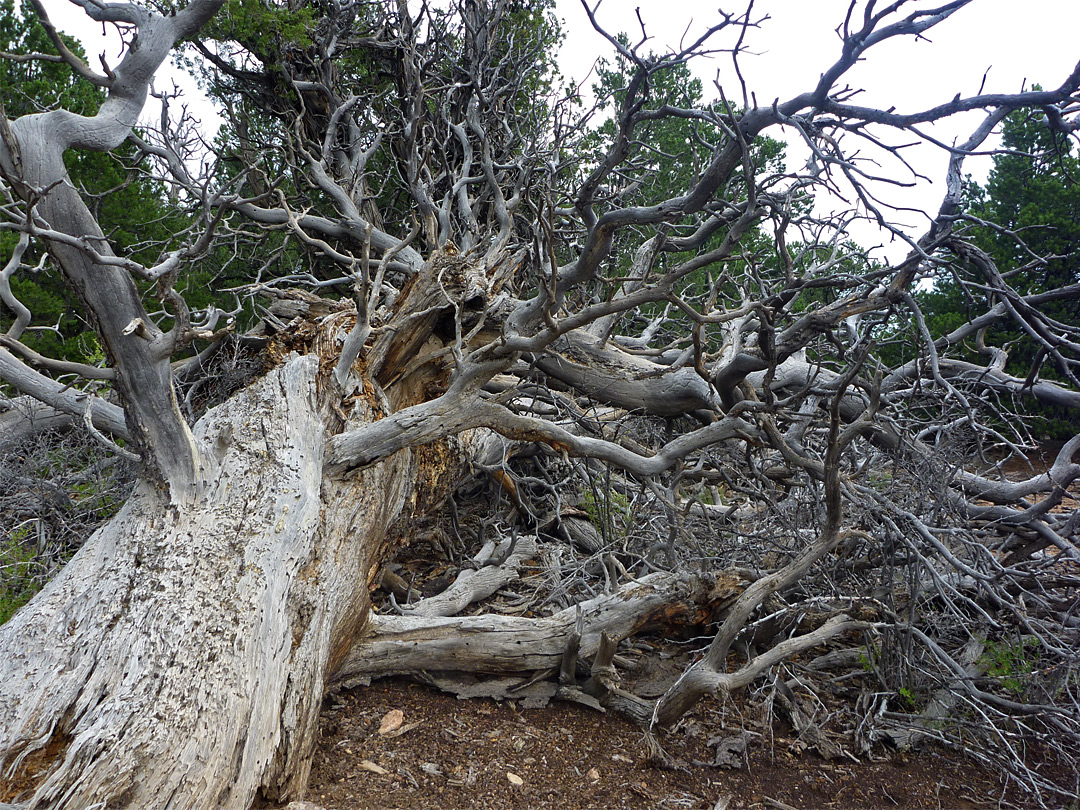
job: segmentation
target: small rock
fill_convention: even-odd
[[[595,782],[600,779],[600,774],[598,770],[594,767],[589,769],[586,775],[589,780]]]
[[[372,761],[364,759],[359,763],[359,767],[363,770],[379,775],[387,775],[389,772]]]
[[[509,782],[515,786],[519,786],[523,785],[524,781],[521,777],[516,774],[512,772],[507,772],[506,776]]]
[[[382,718],[378,731],[379,735],[385,735],[400,728],[403,722],[404,716],[401,710],[395,709],[390,711]]]

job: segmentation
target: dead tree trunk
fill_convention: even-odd
[[[582,634],[577,640],[576,656],[589,659],[597,653],[603,635],[622,640],[644,629],[703,626],[743,590],[739,575],[726,572],[716,577],[703,578],[656,572],[622,587],[616,593],[599,596],[542,619],[494,615],[435,617],[420,610],[420,615],[377,616],[360,636],[336,672],[335,680],[343,681],[438,670],[490,674],[529,673],[558,669],[577,626]]]
[[[185,807],[248,808],[258,796],[271,799],[297,794],[306,783],[310,752],[325,676],[348,650],[367,613],[368,583],[388,526],[416,499],[417,461],[409,452],[341,481],[325,481],[321,465],[327,429],[320,414],[315,356],[293,359],[202,420],[196,431],[205,480],[213,482],[187,507],[170,506],[159,493],[144,485],[114,520],[96,533],[58,577],[0,633],[0,756],[3,762],[3,801],[26,800],[28,807],[167,807],[180,796]]]
[[[380,425],[390,407],[405,408],[445,389],[447,374],[442,320],[466,297],[483,302],[500,279],[498,266],[478,274],[463,260],[438,254],[419,271],[415,294],[401,294],[389,327],[371,345],[366,368],[350,370],[347,399],[334,370],[356,312],[345,304],[325,302],[317,325],[306,298],[296,302],[301,325],[272,339],[268,354],[282,360],[269,374],[205,415],[191,432],[198,477],[191,496],[180,501],[146,481],[120,513],[86,542],[62,573],[0,631],[0,801],[17,801],[19,807],[167,807],[180,800],[186,808],[248,808],[257,798],[275,800],[298,796],[306,784],[318,711],[326,679],[339,668],[368,622],[371,590],[391,545],[394,523],[440,502],[458,478],[478,432],[430,441],[413,451],[400,435],[396,446],[380,445],[380,463],[362,466],[345,452],[331,456],[330,442]],[[330,460],[344,461],[345,472],[327,474]]]

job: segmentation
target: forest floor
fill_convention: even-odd
[[[673,730],[657,738],[677,768],[657,768],[642,731],[624,719],[572,703],[554,702],[545,708],[528,708],[518,701],[464,700],[406,680],[386,679],[366,687],[338,692],[325,700],[307,801],[326,810],[413,808],[500,810],[504,808],[601,809],[786,810],[886,808],[970,810],[1037,807],[1037,801],[962,751],[926,744],[906,753],[879,746],[857,755],[838,745],[839,754],[827,759],[790,727],[779,705],[763,716],[760,695],[753,704],[745,692],[721,704],[712,699],[702,700]],[[633,676],[627,687],[641,697],[658,697],[688,664],[686,647],[670,640],[652,638],[644,645],[658,653],[648,658],[660,662]],[[1015,481],[1047,468],[1058,448],[1048,446],[1025,463],[1011,462],[1004,470]],[[1027,766],[1045,776],[1059,768],[1039,761],[1038,752],[1029,748]],[[843,716],[841,696],[821,694],[829,717]],[[1078,508],[1080,492],[1073,491],[1059,509]],[[836,721],[822,725],[830,739],[841,740]],[[1060,806],[1060,799],[1046,797],[1049,806]]]
[[[339,693],[323,708],[322,730],[306,800],[329,810],[409,808],[556,808],[570,810],[590,808],[681,808],[782,810],[820,808],[954,808],[958,810],[1032,805],[1019,792],[1005,789],[997,776],[957,751],[926,747],[914,753],[882,752],[877,756],[826,760],[810,752],[779,723],[772,737],[753,736],[735,769],[714,766],[716,738],[730,738],[739,728],[714,702],[702,702],[674,731],[661,739],[666,751],[682,762],[676,770],[662,770],[650,764],[642,731],[624,720],[574,704],[554,703],[545,709],[525,709],[511,701],[460,700],[416,684],[389,679],[358,690]],[[402,713],[397,731],[379,734],[382,719],[395,710]]]

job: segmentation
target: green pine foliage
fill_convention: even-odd
[[[163,250],[174,245],[174,234],[180,232],[189,218],[168,203],[165,186],[153,180],[138,166],[134,149],[127,145],[111,153],[70,151],[64,156],[71,182],[79,187],[115,251],[142,263],[153,263]],[[40,267],[36,273],[19,272],[11,278],[12,293],[33,312],[32,328],[22,339],[27,346],[47,356],[93,363],[103,360],[94,332],[78,314],[79,309],[55,267],[41,260],[40,251],[32,246],[23,263]],[[94,115],[104,99],[104,92],[73,74],[66,64],[37,60],[0,60],[0,91],[9,119],[62,107],[79,114]],[[17,12],[12,0],[0,0],[0,51],[15,53],[57,53],[27,1]],[[0,231],[0,261],[9,255],[19,236],[11,231]],[[13,322],[13,314],[0,305],[0,333]],[[65,36],[66,45],[78,56],[86,57],[79,42]]]
[[[1080,159],[1074,154],[1070,140],[1050,130],[1038,115],[1025,111],[1008,116],[1003,126],[1003,146],[1010,152],[996,157],[985,189],[971,183],[969,213],[1018,235],[1023,244],[1004,230],[981,228],[976,230],[976,242],[993,257],[1002,273],[1013,273],[1009,281],[1020,294],[1037,292],[1080,281]],[[1073,300],[1068,311],[1074,317],[1080,315],[1080,305]],[[1045,262],[1036,261],[1037,257],[1054,257]]]
[[[1002,153],[996,156],[985,187],[968,179],[965,191],[966,212],[971,218],[966,235],[993,260],[1008,285],[1020,295],[1036,294],[1080,282],[1080,163],[1069,140],[1051,130],[1038,112],[1022,111],[1008,116],[1002,125]],[[973,268],[953,264],[939,271],[932,288],[916,294],[934,338],[948,333],[986,309],[986,280]],[[1009,348],[1008,372],[1025,379],[1036,365],[1040,378],[1062,381],[1061,371],[1038,355],[1036,344],[1011,323],[1003,321],[986,335],[987,344]],[[1065,412],[1048,406],[1028,405],[1035,435],[1064,440],[1073,436],[1076,427]],[[1070,300],[1039,305],[1045,314],[1066,324],[1080,324],[1080,302]],[[979,361],[974,345],[962,347],[964,359]]]
[[[76,77],[68,66],[62,63],[35,60],[24,61],[0,60],[0,95],[3,99],[7,116],[13,120],[27,114],[62,107],[78,114],[91,115],[97,111],[103,97],[98,89]],[[24,0],[17,11],[13,0],[0,0],[0,51],[15,53],[33,53],[56,54],[55,50],[44,29],[38,24],[30,3]],[[69,48],[80,57],[84,56],[81,46],[69,37],[62,35]]]

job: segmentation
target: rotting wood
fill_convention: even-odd
[[[436,617],[373,615],[365,630],[331,679],[335,683],[432,670],[444,670],[496,674],[521,673],[552,669],[557,671],[581,611],[582,627],[579,656],[590,659],[596,652],[604,633],[619,640],[650,628],[702,625],[742,592],[746,582],[736,573],[704,578],[660,572],[626,583],[615,594],[596,597],[545,618],[511,617],[490,614],[464,617]]]

